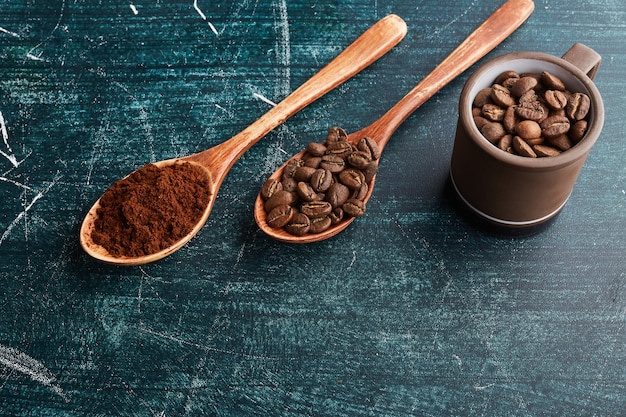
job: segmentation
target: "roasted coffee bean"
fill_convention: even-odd
[[[344,184],[347,187],[352,190],[356,190],[360,188],[365,182],[365,176],[361,171],[353,169],[346,169],[339,174],[339,178],[340,182]]]
[[[547,87],[545,88],[561,91],[565,91],[565,86],[563,82],[559,78],[552,74],[546,71],[541,73],[541,82]]]
[[[327,150],[327,146],[322,143],[312,142],[307,145],[306,150],[308,153],[314,156],[320,157],[324,155]]]
[[[264,207],[266,212],[269,212],[275,208],[281,205],[291,205],[296,201],[296,197],[295,193],[286,191],[285,190],[281,190],[274,193],[265,203]]]
[[[536,102],[532,102],[528,101],[520,104],[515,107],[515,113],[519,118],[527,120],[540,121],[546,118],[548,114],[545,109],[540,103]]]
[[[311,178],[310,183],[314,191],[319,192],[325,192],[329,188],[333,181],[333,177],[332,172],[328,169],[322,168],[318,168],[313,174]]]
[[[318,199],[318,194],[309,183],[301,181],[297,186],[297,193],[299,197],[303,200],[308,202],[313,201]]]
[[[534,89],[538,84],[537,79],[529,76],[525,76],[518,79],[514,84],[511,89],[511,94],[516,97],[521,97],[525,93],[529,91]]]
[[[352,152],[347,158],[347,162],[352,166],[359,169],[365,169],[372,161],[371,157],[369,153],[364,151],[358,151],[356,152]]]
[[[569,149],[573,146],[572,142],[566,134],[561,134],[561,135],[545,138],[548,144],[562,151],[565,151]]]
[[[331,224],[333,224],[333,225],[338,223],[344,219],[344,213],[342,208],[340,207],[336,207],[328,216],[331,220]]]
[[[292,217],[291,221],[284,226],[284,229],[289,233],[296,236],[301,236],[306,234],[309,232],[311,223],[310,219],[305,214],[301,213],[297,213]]]
[[[296,181],[301,182],[299,181],[304,181],[308,182],[311,178],[313,174],[316,170],[315,168],[306,166],[307,165],[303,165],[303,166],[297,168],[293,175],[293,177]]]
[[[568,132],[569,136],[574,143],[578,143],[584,136],[586,132],[588,122],[585,120],[578,120],[570,127],[570,131]]]
[[[301,159],[291,159],[283,169],[282,173],[282,177],[283,179],[288,178],[293,178],[293,177],[295,173],[298,168],[304,165],[304,161]]]
[[[320,233],[328,229],[332,224],[332,219],[328,216],[310,219],[310,227],[308,232],[313,234]]]
[[[326,216],[332,212],[332,207],[330,203],[326,201],[312,201],[304,203],[300,206],[300,211],[304,214],[311,219],[314,218]]]
[[[567,117],[561,116],[550,116],[541,122],[540,125],[543,136],[550,138],[551,137],[555,137],[564,134],[568,132],[570,128],[570,123]]]
[[[569,99],[566,108],[566,116],[575,121],[581,120],[585,118],[589,112],[590,106],[590,97],[583,93],[574,93]]]
[[[330,128],[327,134],[326,141],[328,143],[343,141],[347,141],[347,134],[343,128],[334,126]]]
[[[495,143],[506,134],[506,131],[501,123],[495,122],[489,122],[484,125],[480,130],[484,137],[492,143]]]
[[[290,177],[292,178],[286,178],[281,181],[282,185],[282,189],[283,191],[292,192],[296,192],[297,188],[297,182],[294,178]]]
[[[508,134],[504,136],[498,141],[498,148],[506,152],[511,153],[513,152],[513,135],[509,134]]]
[[[282,183],[277,179],[273,179],[269,178],[264,184],[261,189],[260,193],[263,200],[269,199],[275,192],[283,189]]]
[[[534,145],[535,146],[531,146],[538,157],[551,157],[560,155],[561,152],[557,149],[553,147],[544,145]]]
[[[518,72],[512,70],[508,70],[500,74],[495,80],[495,84],[499,84],[502,85],[508,80],[516,80],[520,78],[520,76]]]
[[[490,96],[494,103],[498,105],[503,107],[507,107],[511,106],[515,104],[515,100],[510,91],[506,88],[498,84],[493,84],[491,94]]]
[[[504,127],[506,131],[512,133],[515,131],[515,127],[519,121],[518,117],[515,113],[516,106],[509,106],[506,111],[502,122]]]
[[[521,138],[518,136],[513,137],[513,147],[517,153],[522,156],[536,158],[537,156],[535,152],[533,151],[532,147]]]
[[[332,142],[327,145],[326,155],[335,155],[345,160],[353,151],[352,146],[348,142],[344,141],[340,141],[336,142]]]
[[[473,102],[473,106],[477,108],[482,108],[485,104],[492,103],[493,101],[491,97],[492,92],[492,88],[484,88],[478,92]]]
[[[325,199],[330,203],[333,208],[341,207],[348,199],[351,193],[350,189],[343,184],[338,182],[331,184],[325,194]]]
[[[557,90],[547,90],[544,94],[544,98],[546,103],[551,109],[556,110],[564,109],[566,107],[568,100],[567,96],[561,91]]]
[[[491,122],[489,120],[481,116],[476,116],[478,117],[474,117],[474,121],[478,129],[481,130],[484,125]]]
[[[295,213],[295,209],[288,204],[284,204],[276,207],[271,210],[267,215],[267,219],[266,221],[269,226],[273,228],[281,228],[287,224],[291,221]]]
[[[485,104],[482,108],[482,113],[483,117],[490,121],[494,122],[498,122],[503,121],[506,109],[494,104]]]
[[[352,198],[354,198],[360,200],[364,200],[368,192],[369,188],[368,184],[367,183],[363,183],[360,188],[357,189],[353,191]]]
[[[311,167],[316,169],[319,168],[322,159],[323,158],[314,156],[311,156],[304,158],[304,162],[305,166]]]
[[[372,180],[377,173],[378,169],[378,163],[374,161],[374,162],[370,163],[362,172],[364,173],[365,178],[365,182],[368,183]]]
[[[377,143],[372,138],[366,137],[360,140],[357,145],[357,150],[368,153],[370,157],[370,159],[374,161],[379,159],[381,155],[381,150]]]
[[[520,137],[525,140],[534,138],[538,138],[542,135],[542,130],[540,126],[536,121],[530,120],[524,120],[516,125],[515,129],[515,133]]]
[[[354,198],[350,198],[347,202],[343,204],[342,208],[345,214],[354,217],[359,217],[365,214],[366,208],[365,203],[362,201]]]
[[[345,167],[345,163],[344,159],[339,156],[327,154],[322,157],[320,164],[320,168],[326,169],[333,173],[338,173],[342,171]]]

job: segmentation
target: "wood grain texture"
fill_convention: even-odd
[[[606,114],[605,129],[588,159],[566,208],[546,230],[527,238],[497,237],[474,224],[458,209],[447,182],[458,98],[467,73],[450,83],[403,123],[386,148],[368,214],[334,239],[310,245],[285,245],[268,239],[256,228],[251,207],[263,179],[310,140],[319,140],[333,124],[353,131],[379,118],[501,4],[496,1],[270,1],[162,2],[0,1],[0,111],[5,132],[0,145],[0,416],[305,416],[622,416],[626,407],[626,234],[626,148],[622,111],[626,81],[626,7],[622,1],[535,1],[535,11],[524,25],[484,59],[519,50],[535,50],[561,56],[575,41],[591,46],[604,58],[595,81],[603,96]],[[113,181],[148,162],[186,155],[209,148],[236,134],[268,110],[270,101],[280,101],[378,19],[393,12],[408,22],[409,34],[396,49],[356,77],[291,118],[244,154],[227,176],[206,226],[183,248],[163,261],[139,267],[119,268],[92,261],[78,246],[78,229],[85,212]]]

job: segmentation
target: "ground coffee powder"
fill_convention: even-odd
[[[137,257],[156,253],[170,246],[188,234],[200,219],[209,202],[210,191],[210,177],[200,166],[184,162],[160,168],[153,164],[149,164],[131,174],[127,177],[114,183],[101,197],[92,235],[92,241],[105,248],[111,255],[119,257]]]

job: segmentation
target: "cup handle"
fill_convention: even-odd
[[[577,67],[587,74],[588,77],[593,80],[598,70],[601,61],[601,57],[597,52],[583,44],[579,43],[576,43],[561,57]]]

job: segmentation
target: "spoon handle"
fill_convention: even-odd
[[[378,120],[363,130],[378,141],[383,148],[391,136],[406,119],[425,102],[451,81],[492,50],[512,33],[530,16],[534,9],[534,4],[532,0],[510,0],[505,3],[486,20],[470,35],[443,61],[411,91]]]
[[[214,174],[214,181],[219,181],[227,172],[241,155],[272,130],[297,112],[364,69],[381,57],[401,41],[407,33],[406,23],[399,17],[395,15],[389,15],[380,20],[367,30],[328,64],[278,104],[241,132],[228,140],[206,151],[187,157],[204,165]]]

